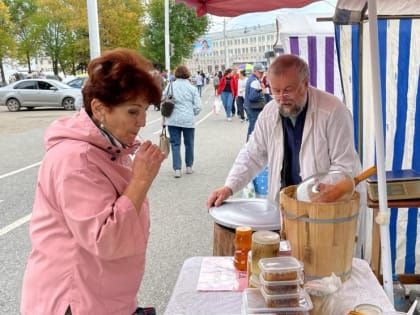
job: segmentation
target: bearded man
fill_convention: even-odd
[[[309,71],[307,63],[298,56],[286,54],[278,57],[271,63],[268,74],[273,100],[266,105],[259,115],[249,140],[241,150],[236,159],[223,186],[213,191],[207,201],[207,207],[219,206],[229,197],[244,187],[267,165],[269,169],[268,180],[268,194],[267,199],[278,202],[278,192],[284,187],[298,184],[303,180],[315,174],[336,170],[347,172],[353,177],[360,173],[361,167],[359,158],[355,150],[354,139],[353,120],[350,112],[344,104],[335,96],[309,85]]]

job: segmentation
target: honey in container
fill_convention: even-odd
[[[236,230],[234,243],[235,247],[234,258],[234,265],[236,269],[242,271],[246,271],[247,267],[248,253],[251,248],[252,228],[250,227],[243,226],[241,227],[237,227]]]
[[[279,234],[271,231],[258,231],[253,233],[252,238],[252,243],[251,247],[252,253],[252,274],[258,277],[260,273],[260,269],[258,263],[261,258],[267,258],[276,257],[278,253],[280,241],[280,237]]]

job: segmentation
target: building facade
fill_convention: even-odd
[[[243,64],[248,64],[261,63],[265,65],[269,64],[270,58],[274,57],[274,47],[278,50],[280,45],[277,41],[277,32],[276,23],[252,26],[233,30],[227,30],[223,32],[208,33],[195,43],[191,58],[185,60],[185,63],[192,72],[199,71],[206,73],[214,73],[220,70],[223,71],[228,68]]]

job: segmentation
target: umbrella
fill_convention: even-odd
[[[311,0],[266,0],[262,1],[246,0],[195,0],[174,0],[179,3],[184,3],[189,7],[196,7],[197,16],[200,17],[207,13],[218,16],[232,17],[247,13],[252,13],[256,12],[269,11],[282,8],[300,8],[317,1]]]
[[[238,66],[238,69],[242,70],[251,71],[253,70],[253,65],[251,64],[242,64]]]

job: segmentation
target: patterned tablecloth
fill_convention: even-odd
[[[165,312],[165,315],[241,315],[242,293],[238,291],[234,292],[201,292],[197,291],[197,285],[203,257],[191,257],[184,262]],[[311,298],[314,304],[314,308],[311,314],[334,315],[345,315],[356,306],[360,304],[372,304],[380,306],[383,311],[390,311],[394,310],[393,306],[388,299],[383,289],[377,280],[366,261],[354,258],[352,268],[352,274],[349,280],[344,283],[337,292],[332,295],[322,298]]]

